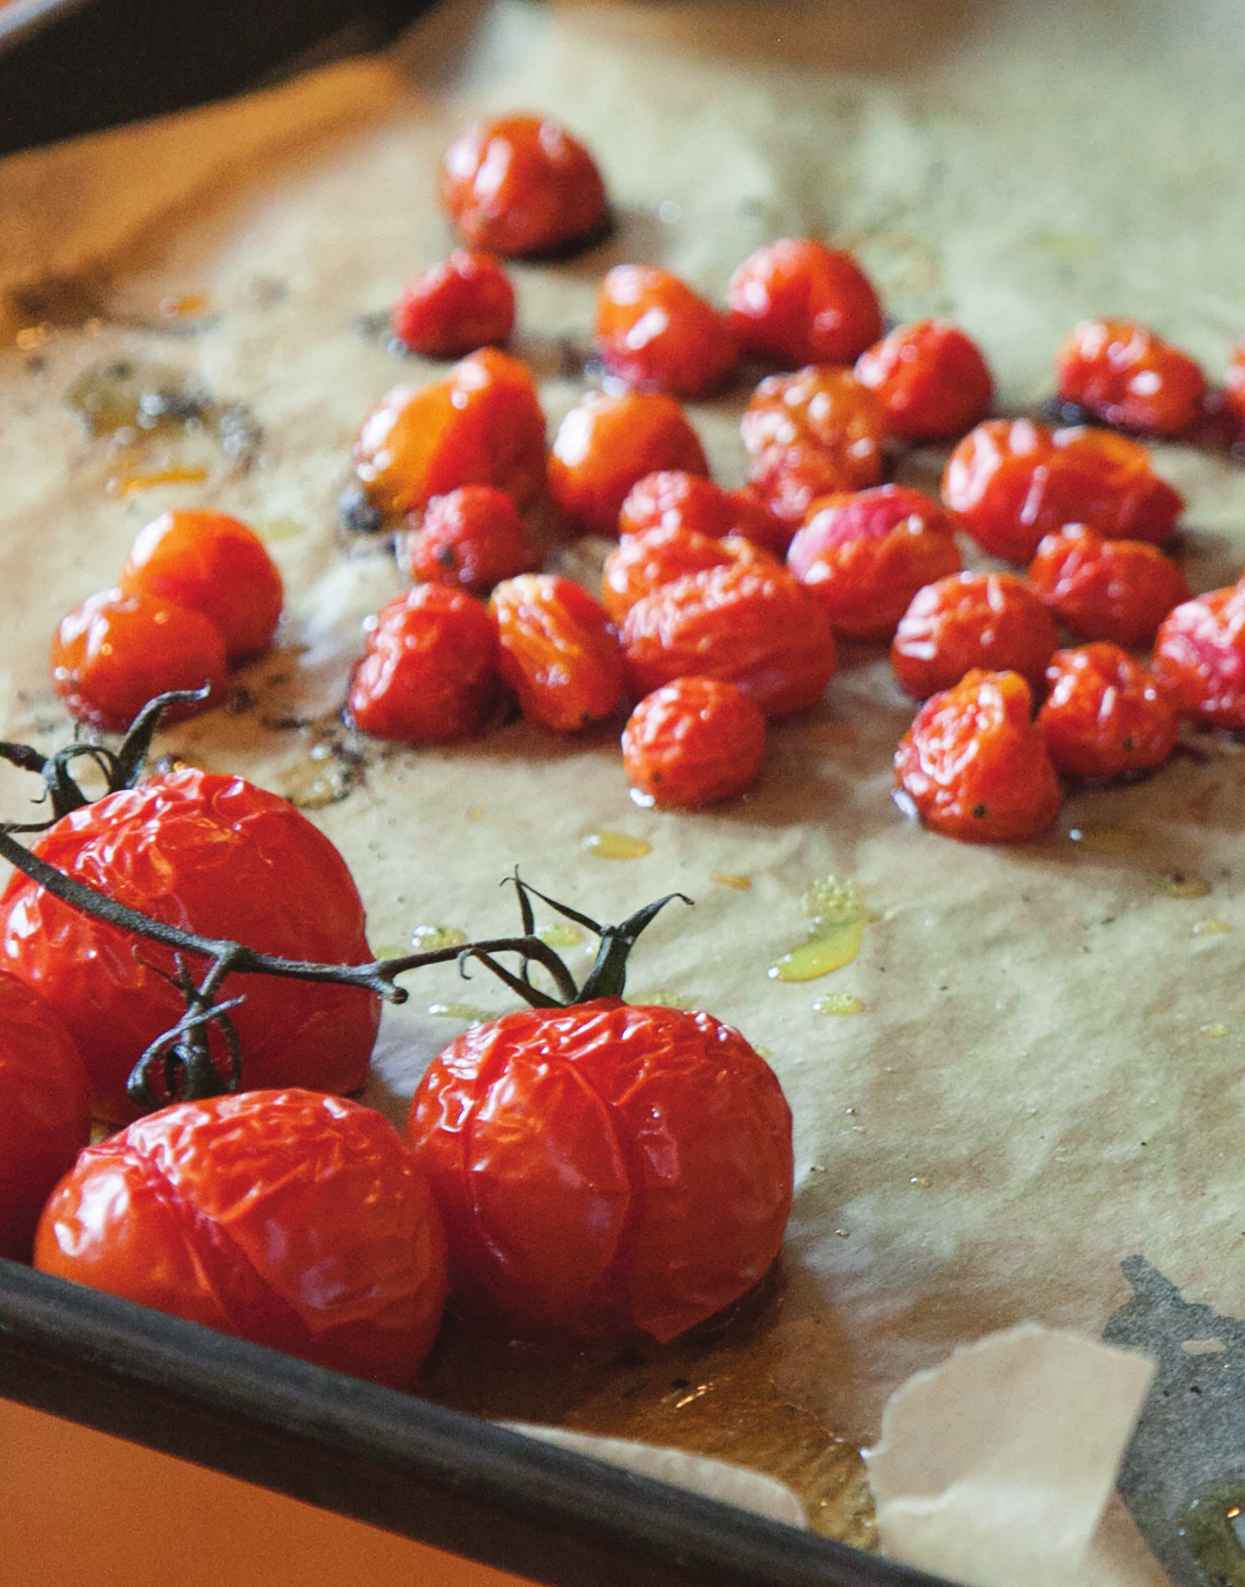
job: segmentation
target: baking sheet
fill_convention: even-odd
[[[373,946],[398,950],[418,925],[503,930],[512,906],[495,884],[517,861],[541,888],[614,918],[675,885],[698,900],[694,914],[662,917],[637,955],[630,995],[694,1001],[739,1025],[772,1059],[796,1110],[798,1192],[780,1280],[723,1335],[650,1357],[551,1374],[549,1363],[446,1349],[433,1388],[472,1407],[636,1435],[776,1467],[814,1498],[814,1523],[868,1541],[853,1445],[872,1436],[886,1392],[963,1341],[1027,1317],[1096,1334],[1131,1297],[1120,1263],[1141,1256],[1186,1298],[1232,1318],[1244,1309],[1237,1161],[1242,1038],[1239,992],[1245,913],[1237,892],[1240,746],[1208,737],[1151,782],[1071,798],[1056,834],[1020,849],[968,849],[908,826],[889,803],[889,756],[911,713],[875,652],[849,652],[820,709],[776,728],[764,782],[746,802],[696,817],[638,811],[629,801],[610,730],[565,743],[517,723],[465,750],[369,753],[360,769],[333,722],[362,618],[399,585],[391,560],[340,535],[335,511],[357,422],[389,385],[431,377],[434,366],[394,357],[368,319],[450,241],[433,199],[435,160],[471,111],[535,105],[561,115],[597,149],[618,210],[616,236],[571,264],[519,266],[520,353],[534,364],[552,427],[583,389],[564,356],[587,341],[596,279],[624,258],[659,261],[718,294],[737,260],[773,234],[821,233],[856,247],[897,319],[947,312],[982,341],[1010,412],[1042,398],[1059,336],[1082,313],[1124,311],[1152,321],[1219,371],[1245,320],[1240,283],[1239,42],[1233,5],[897,4],[882,18],[833,6],[459,3],[420,23],[393,57],[338,67],[254,99],[0,164],[0,283],[7,351],[0,355],[0,572],[7,594],[8,737],[64,732],[44,676],[47,635],[60,612],[114,576],[136,528],[168,504],[214,503],[269,533],[291,593],[285,649],[245,677],[252,701],[186,726],[165,742],[200,764],[239,769],[300,798],[348,856],[369,906]],[[200,438],[158,434],[132,454],[87,436],[64,395],[84,369],[122,355],[177,367],[257,416],[264,442],[245,471]],[[1195,590],[1234,579],[1245,556],[1245,473],[1228,460],[1165,446],[1157,464],[1189,497],[1186,567]],[[371,1097],[398,1117],[421,1066],[459,1027],[433,1004],[500,1012],[505,994],[444,970],[412,980],[412,1003],[386,1020]],[[782,986],[766,970],[805,933],[801,893],[829,873],[855,880],[874,915],[857,962],[822,983]],[[739,393],[692,409],[719,478],[740,481]],[[206,466],[207,480],[116,496],[106,488],[170,466]],[[609,864],[583,847],[602,828],[647,839],[646,858]],[[864,1010],[846,1018],[816,1012],[825,991],[851,993]],[[898,477],[930,485],[940,453],[905,458]],[[22,785],[6,773],[3,810],[19,813]]]

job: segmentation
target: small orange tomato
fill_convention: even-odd
[[[1054,765],[1063,774],[1084,779],[1109,779],[1158,767],[1169,758],[1177,737],[1178,721],[1176,709],[1160,690],[1150,670],[1118,645],[1101,642],[1053,653],[1046,673],[1050,693],[1038,716]]]
[[[489,607],[498,628],[502,680],[514,691],[524,716],[558,732],[572,733],[617,711],[624,698],[623,662],[617,636],[603,608],[582,588],[570,580],[551,574],[526,574],[497,585]]]
[[[270,648],[283,605],[283,586],[280,574],[262,541],[248,526],[235,518],[209,511],[179,510],[167,512],[141,529],[121,574],[120,587],[124,594],[162,599],[201,613],[215,624],[224,639],[228,663],[235,664]]]
[[[197,690],[207,683],[212,690],[206,701],[177,704],[165,712],[165,721],[182,719],[217,705],[225,690],[227,665],[224,639],[215,624],[202,613],[153,596],[123,594],[118,588],[94,594],[63,618],[54,634],[51,650],[52,683],[73,717],[108,731],[123,731],[152,697],[170,690]]]
[[[945,319],[929,319],[898,327],[859,356],[854,371],[856,378],[879,398],[890,435],[915,442],[957,438],[986,416],[993,396],[993,380],[979,347],[960,329]]]
[[[815,502],[804,527],[795,535],[788,552],[788,568],[824,607],[836,633],[863,640],[890,639],[914,595],[922,587],[961,569],[952,520],[934,501],[912,488],[890,484],[853,494],[832,495]]]
[[[684,676],[646,696],[631,714],[621,739],[625,771],[634,789],[659,807],[696,808],[738,795],[755,780],[765,753],[765,716],[753,699],[732,683],[712,678]]]
[[[545,471],[545,423],[529,369],[523,363],[491,348],[483,348],[457,363],[446,378],[418,389],[394,388],[366,418],[354,446],[355,470],[371,504],[384,514],[401,514],[468,483],[493,484],[509,493],[520,507],[528,504],[543,487]]]
[[[709,676],[733,682],[753,697],[768,715],[781,715],[805,709],[820,697],[837,664],[833,635],[822,607],[785,569],[739,563],[692,574],[660,587],[636,603],[625,618],[622,634],[632,692],[641,697],[685,675]]]
[[[895,754],[895,782],[911,800],[924,824],[943,834],[967,841],[999,842],[1025,840],[1052,825],[1062,801],[1059,783],[1041,728],[1031,720],[1032,700],[1029,684],[1018,673],[973,671],[965,675],[953,688],[935,695],[923,705]]]
[[[613,267],[602,282],[597,301],[596,348],[608,372],[637,390],[658,391],[685,398],[700,397],[720,388],[736,364],[737,350],[721,314],[673,273],[654,266],[626,264]]]
[[[1245,582],[1214,590],[1178,605],[1161,624],[1155,637],[1153,667],[1156,677],[1181,711],[1210,726],[1238,731],[1245,730]]]
[[[750,483],[747,488],[762,505],[770,520],[782,527],[774,549],[782,550],[804,521],[816,500],[839,494],[849,494],[857,489],[853,473],[839,455],[810,443],[798,443],[793,445],[772,447],[753,458],[749,473]]]
[[[666,395],[651,393],[630,393],[623,395],[591,394],[580,401],[565,417],[556,434],[548,466],[549,489],[557,505],[571,522],[584,530],[608,536],[617,534],[621,505],[637,481],[654,472],[670,470],[707,476],[708,466],[701,444],[679,404]]]
[[[774,565],[770,555],[738,535],[718,539],[678,527],[661,527],[625,536],[604,561],[602,584],[602,603],[614,622],[621,623],[632,606],[652,591],[683,576],[713,567],[745,562]]]
[[[759,383],[742,417],[741,429],[746,449],[754,459],[794,446],[815,446],[831,457],[847,475],[852,489],[864,489],[882,478],[882,447],[885,431],[883,413],[877,398],[856,380],[850,369],[813,365],[790,374],[771,376]]]
[[[1107,423],[1134,430],[1173,435],[1187,431],[1198,418],[1208,383],[1194,359],[1133,320],[1099,319],[1080,322],[1064,342],[1057,357],[1058,392],[1063,400],[1075,403]]]
[[[906,691],[920,699],[953,686],[970,670],[1016,671],[1035,687],[1041,686],[1047,663],[1058,642],[1054,620],[1034,591],[1021,578],[1005,573],[962,572],[939,580],[918,590],[898,625],[890,655],[897,678]]]
[[[1181,568],[1157,548],[1145,542],[1104,538],[1084,524],[1070,524],[1042,539],[1027,576],[1035,591],[1068,627],[1088,639],[1111,641],[1118,645],[1138,647],[1149,644],[1163,618],[1190,594]]]
[[[483,595],[503,579],[536,569],[541,559],[509,495],[493,485],[468,485],[432,499],[406,538],[400,552],[406,568],[413,580],[437,583]]]
[[[496,697],[498,684],[498,647],[496,630],[484,606],[463,591],[425,583],[389,602],[367,625],[366,653],[354,671],[348,698],[348,712],[356,727],[373,737],[416,744],[446,742],[479,732]]]
[[[882,310],[871,283],[851,254],[808,239],[781,239],[757,250],[736,269],[728,287],[729,323],[741,348],[750,355],[788,367],[812,363],[849,364],[882,334]]]
[[[430,357],[459,357],[486,345],[503,345],[513,332],[516,294],[502,266],[490,254],[457,248],[444,260],[418,275],[404,290],[392,313],[393,335],[410,350]]]
[[[606,214],[606,193],[600,174],[590,152],[562,126],[547,117],[514,113],[476,124],[451,144],[441,164],[441,202],[463,236],[474,245],[508,257],[547,253],[586,239],[602,227]]]

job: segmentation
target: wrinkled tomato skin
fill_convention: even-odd
[[[50,664],[53,687],[74,718],[106,731],[123,732],[150,698],[171,690],[196,690],[208,684],[211,692],[204,701],[177,703],[165,712],[164,721],[180,720],[218,705],[226,690],[227,664],[224,638],[209,617],[160,597],[125,594],[114,588],[89,597],[60,621],[51,641]]]
[[[1047,829],[1056,818],[1063,797],[1041,728],[1031,720],[1032,698],[1028,684],[1018,673],[971,671],[952,689],[935,695],[923,705],[895,756],[895,782],[911,799],[923,823],[937,832],[965,841],[992,842],[1022,841]]]
[[[988,365],[976,344],[960,329],[945,319],[929,319],[898,327],[860,355],[853,370],[858,381],[878,396],[890,435],[909,443],[956,439],[986,416],[993,398],[993,381]]]
[[[538,568],[540,556],[511,499],[504,491],[489,485],[467,485],[431,500],[400,548],[400,558],[412,580],[437,583],[484,596],[497,582]]]
[[[408,512],[461,486],[476,483],[494,485],[511,495],[519,507],[527,506],[543,488],[545,476],[545,422],[530,372],[523,363],[493,348],[482,348],[456,364],[445,378],[421,388],[394,388],[366,418],[353,448],[356,473],[371,504],[387,516]]]
[[[874,394],[861,385],[849,369],[826,366],[802,368],[793,374],[769,376],[758,384],[741,420],[741,431],[747,451],[754,460],[799,447],[817,447],[843,469],[850,489],[864,489],[881,481],[885,432],[882,410]]]
[[[1211,727],[1245,731],[1245,584],[1238,583],[1194,598],[1176,607],[1159,627],[1154,644],[1153,669],[1162,686],[1181,711]]]
[[[1042,539],[1027,575],[1030,584],[1062,622],[1085,639],[1107,641],[1126,647],[1148,646],[1164,616],[1189,596],[1188,586],[1179,566],[1150,543],[1105,539],[1083,524],[1072,524]]]
[[[240,520],[213,511],[183,510],[169,511],[145,526],[136,539],[121,574],[120,587],[124,594],[165,600],[200,613],[213,623],[224,639],[227,661],[232,665],[270,649],[285,598],[280,574],[260,537]]]
[[[615,713],[623,703],[625,691],[623,661],[617,634],[603,608],[579,585],[561,576],[530,573],[496,586],[489,606],[499,637],[501,678],[516,694],[523,716],[557,732],[570,733]]]
[[[832,631],[822,608],[783,568],[736,564],[685,576],[640,599],[628,613],[621,631],[632,693],[640,698],[683,675],[711,676],[737,684],[770,716],[799,712],[817,702],[834,671],[837,659]]]
[[[1104,319],[1079,322],[1064,342],[1057,357],[1058,392],[1061,399],[1074,403],[1109,424],[1137,431],[1176,436],[1192,427],[1199,416],[1207,389],[1206,379],[1195,360],[1137,322],[1124,319]]]
[[[413,1100],[406,1131],[418,1165],[427,1176],[448,1233],[452,1291],[465,1308],[491,1316],[509,1328],[593,1337],[642,1333],[667,1342],[714,1315],[760,1282],[779,1251],[792,1197],[791,1115],[776,1076],[742,1036],[709,1015],[602,999],[574,1007],[520,1011],[468,1030],[432,1062]]]
[[[811,443],[801,442],[786,446],[772,447],[756,455],[750,465],[748,490],[754,493],[771,520],[781,526],[782,534],[775,549],[785,549],[818,500],[829,496],[852,493],[859,488],[853,471],[838,454]]]
[[[392,327],[395,338],[411,351],[430,357],[459,357],[486,345],[502,345],[510,339],[515,319],[515,293],[503,267],[490,254],[457,248],[444,260],[421,273],[406,287],[393,310]]]
[[[353,673],[347,708],[354,725],[372,737],[414,744],[446,743],[480,731],[499,693],[499,653],[496,629],[483,605],[465,592],[423,584],[389,602],[368,625],[366,653]]]
[[[343,859],[327,838],[290,804],[242,779],[190,768],[151,778],[132,790],[114,793],[64,817],[34,842],[33,852],[75,878],[157,919],[287,957],[341,963],[370,963],[362,901]],[[0,896],[0,949],[3,965],[40,993],[58,1012],[78,1046],[91,1078],[94,1110],[103,1118],[119,1122],[135,1116],[124,1090],[129,1072],[147,1045],[181,1018],[185,1002],[172,983],[176,968],[172,950],[75,911],[17,873]],[[342,1093],[362,1086],[379,1020],[379,1002],[363,989],[250,975],[226,980],[226,995],[245,993],[246,1001],[230,1013],[241,1042],[246,1087],[300,1084]]]
[[[589,237],[603,225],[606,217],[606,194],[601,175],[588,149],[565,129],[548,118],[527,114],[511,114],[476,124],[451,144],[442,161],[440,187],[442,204],[465,239],[475,246],[510,258],[548,253]]]
[[[618,530],[620,538],[658,528],[688,530],[713,538],[721,538],[733,530],[738,513],[732,495],[704,476],[684,471],[664,470],[645,475],[631,487],[620,508]]]
[[[557,431],[548,465],[549,488],[553,499],[571,524],[582,530],[610,537],[617,535],[621,506],[635,484],[649,473],[672,471],[708,476],[708,464],[701,444],[679,404],[672,398],[658,393],[630,393],[622,395],[591,394],[570,410]]]
[[[683,398],[702,397],[722,387],[736,365],[737,351],[724,319],[714,307],[674,274],[656,266],[623,264],[608,271],[597,298],[596,349],[608,373],[637,390],[665,392]]]
[[[1018,672],[1034,687],[1041,686],[1049,659],[1058,643],[1055,622],[1035,592],[1017,576],[1004,573],[963,572],[940,580],[919,590],[899,623],[891,649],[891,661],[898,680],[906,691],[919,699],[952,687],[970,670]]]
[[[1037,717],[1056,768],[1066,775],[1082,779],[1105,780],[1156,768],[1168,760],[1177,739],[1178,713],[1158,687],[1149,669],[1116,644],[1101,642],[1054,653],[1047,670],[1048,697]]]
[[[750,355],[788,368],[810,363],[849,364],[882,334],[882,309],[874,288],[851,254],[808,239],[780,239],[756,251],[735,270],[728,288],[729,325],[741,348]]]
[[[331,1368],[400,1388],[411,1388],[438,1329],[446,1292],[445,1238],[426,1183],[401,1139],[385,1119],[364,1106],[303,1090],[265,1090],[169,1106],[84,1152],[51,1197],[39,1226],[35,1263],[41,1270]]]
[[[788,566],[795,576],[822,604],[836,633],[859,640],[889,640],[917,590],[961,569],[952,520],[935,502],[910,487],[887,485],[855,494],[836,495],[817,501],[804,527],[795,535],[788,552]]]
[[[770,555],[741,536],[729,535],[721,539],[678,528],[660,527],[625,536],[604,560],[601,602],[614,622],[621,624],[631,607],[658,588],[684,576],[713,567],[742,563],[775,566]]]
[[[15,975],[0,970],[0,1257],[29,1261],[36,1226],[48,1196],[90,1137],[89,1083],[81,1055],[63,1022],[40,996]]]
[[[659,807],[693,809],[734,797],[753,784],[764,758],[766,730],[764,714],[756,703],[735,685],[718,679],[689,676],[680,678],[644,698],[631,715],[622,735],[623,766],[634,790]]]

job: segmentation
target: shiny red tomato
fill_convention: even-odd
[[[344,861],[330,841],[288,802],[239,778],[187,768],[103,798],[64,817],[38,839],[32,851],[63,871],[145,913],[209,936],[237,940],[262,951],[335,963],[370,963],[362,901]],[[170,980],[175,968],[172,951],[71,909],[22,874],[13,875],[0,898],[0,947],[5,965],[52,1003],[77,1043],[90,1073],[95,1110],[104,1118],[123,1121],[135,1113],[124,1092],[127,1075],[146,1047],[185,1013],[184,1001]],[[299,1084],[325,1091],[350,1092],[363,1084],[379,1018],[379,1003],[363,989],[249,975],[228,979],[225,995],[245,994],[245,1003],[231,1012],[241,1043],[246,1087]]]
[[[791,1204],[793,1172],[790,1111],[774,1073],[740,1034],[705,1013],[629,1005],[608,997],[577,1006],[516,1012],[464,1032],[431,1064],[415,1094],[407,1136],[446,1223],[452,1288],[467,1308],[502,1318],[507,1326],[599,1336],[644,1332],[663,1342],[682,1334],[746,1293],[763,1277],[778,1253]]]
[[[47,1196],[90,1138],[89,1081],[79,1051],[61,1020],[42,998],[16,976],[0,971],[0,1148],[0,1256],[28,1260],[35,1230]]]
[[[338,1370],[399,1387],[411,1387],[439,1326],[446,1290],[445,1236],[426,1184],[401,1139],[381,1115],[360,1105],[306,1090],[250,1092],[169,1106],[84,1152],[53,1193],[39,1226],[35,1256],[39,1269]]]

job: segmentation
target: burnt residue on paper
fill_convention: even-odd
[[[1121,1468],[1120,1491],[1148,1543],[1178,1587],[1245,1587],[1245,1529],[1234,1524],[1245,1517],[1245,1321],[1216,1312],[1207,1304],[1186,1301],[1176,1286],[1140,1255],[1124,1260],[1121,1268],[1133,1291],[1132,1298],[1111,1317],[1103,1333],[1108,1343],[1144,1352],[1157,1360],[1157,1374]]]
[[[140,445],[147,438],[202,434],[213,438],[231,465],[244,470],[252,464],[262,444],[262,429],[252,410],[244,403],[219,400],[197,377],[171,364],[144,359],[123,357],[105,360],[86,369],[69,387],[65,399],[92,437],[109,437],[117,447]]]

